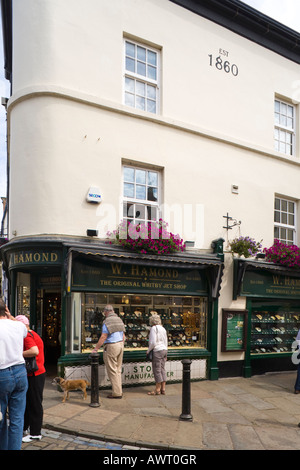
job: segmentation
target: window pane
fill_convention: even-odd
[[[135,63],[134,59],[133,59],[126,57],[126,70],[134,73],[135,71]]]
[[[147,206],[147,216],[148,220],[152,220],[153,221],[157,220],[158,216],[157,218],[157,208],[154,206]]]
[[[124,167],[124,181],[129,182],[134,182],[134,178],[135,172],[134,168]]]
[[[148,185],[154,186],[158,186],[158,173],[154,172],[148,171]]]
[[[137,49],[137,59],[141,61],[146,62],[146,49],[142,47],[138,46]]]
[[[289,117],[293,117],[294,113],[294,108],[292,106],[288,106],[287,113],[287,114]]]
[[[126,93],[125,94],[125,104],[128,106],[134,107],[135,105],[135,99],[134,95]]]
[[[156,66],[157,64],[157,54],[155,52],[148,50],[147,53],[147,59],[149,60],[147,60],[149,64]]]
[[[135,89],[135,82],[134,80],[127,77],[125,79],[125,89],[127,92],[134,93]]]
[[[142,184],[146,184],[146,171],[142,170],[136,170],[136,182]]]
[[[156,98],[156,88],[152,86],[148,85],[147,88],[147,98],[149,98],[153,100],[157,99]]]
[[[156,103],[154,101],[148,100],[147,101],[147,111],[150,112],[155,113],[156,111]]]
[[[280,129],[279,138],[280,138],[280,142],[285,142],[286,138],[286,132],[281,130]]]
[[[280,115],[280,125],[281,125],[285,127],[287,126],[287,119],[285,115]]]
[[[279,151],[283,153],[287,152],[286,151],[286,147],[284,143],[280,143],[279,147]]]
[[[156,72],[157,72],[156,68],[152,66],[148,65],[147,68],[147,77],[153,80],[156,80],[157,78]]]
[[[286,213],[282,213],[281,222],[281,223],[286,224],[287,224],[287,214]]]
[[[126,55],[131,57],[135,57],[135,45],[132,43],[126,41]]]
[[[135,209],[135,218],[141,220],[145,220],[146,211],[146,207],[145,206],[140,204],[136,204]]]
[[[282,114],[286,115],[287,113],[287,105],[285,103],[281,102],[280,105],[280,110],[281,114]]]
[[[134,186],[133,184],[125,183],[124,184],[124,196],[127,197],[133,198],[134,196]]]
[[[157,201],[157,197],[158,193],[157,188],[149,187],[148,189],[148,193],[147,197],[149,201]]]
[[[279,113],[280,111],[280,102],[276,100],[275,101],[275,111]]]
[[[296,205],[292,202],[288,202],[288,210],[290,213],[294,213],[294,205]]]
[[[274,217],[274,221],[278,223],[280,223],[280,213],[277,211],[275,211]]]
[[[137,185],[136,186],[136,198],[139,199],[144,199],[145,201],[146,197],[146,188],[145,186]]]
[[[280,238],[279,231],[279,227],[274,227],[274,239],[278,239]]]
[[[145,84],[139,81],[137,81],[136,84],[136,91],[137,95],[139,95],[144,97],[145,95]]]
[[[287,235],[286,231],[287,233],[286,229],[282,228],[280,230],[280,237],[282,240],[286,240],[287,239],[286,236]]]
[[[138,96],[136,98],[136,108],[138,109],[145,110],[145,98]]]
[[[134,206],[133,204],[125,203],[123,206],[123,216],[128,218],[133,219],[134,210]]]
[[[285,200],[281,200],[281,210],[286,212],[287,210],[287,201]]]
[[[294,240],[294,231],[292,230],[287,230],[287,240],[291,242],[295,241]]]
[[[145,63],[139,62],[137,62],[137,73],[140,75],[146,76],[146,67]]]

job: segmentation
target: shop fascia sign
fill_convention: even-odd
[[[245,296],[256,296],[279,297],[294,297],[300,295],[300,278],[293,277],[288,275],[277,274],[269,272],[260,272],[246,271],[245,273],[240,295]]]
[[[9,268],[20,266],[29,265],[57,265],[61,264],[61,253],[57,250],[24,250],[20,251],[16,251],[9,254]]]
[[[181,292],[188,292],[192,291],[196,294],[206,293],[207,285],[204,277],[199,270],[188,270],[155,266],[147,266],[119,263],[108,263],[90,264],[75,259],[73,265],[72,290],[79,290],[94,289],[97,291],[110,291],[121,292],[125,290],[132,289],[145,292],[152,292],[157,290],[174,294]]]

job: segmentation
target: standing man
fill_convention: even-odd
[[[27,330],[24,324],[18,322],[12,317],[3,300],[0,298],[0,450],[21,450],[23,430],[24,416],[26,401],[26,394],[28,386],[27,375],[23,353],[23,345],[24,339],[27,335]],[[6,417],[7,409],[9,412],[9,426]]]
[[[107,398],[122,398],[122,381],[121,377],[123,357],[125,334],[125,326],[123,322],[114,311],[113,307],[110,305],[106,305],[104,309],[105,320],[104,320],[102,328],[102,333],[93,351],[96,352],[104,345],[103,356],[104,362],[112,387],[112,392]]]

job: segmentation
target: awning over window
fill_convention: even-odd
[[[209,296],[214,299],[219,296],[224,265],[222,261],[215,255],[210,254],[198,256],[194,253],[178,253],[167,255],[161,255],[141,254],[124,250],[110,245],[103,244],[103,246],[95,247],[89,247],[80,245],[69,247],[66,263],[67,279],[67,291],[70,292],[71,288],[72,262],[76,257],[91,259],[97,262],[134,264],[144,266],[152,266],[168,268],[176,268],[186,270],[205,270],[209,287]]]

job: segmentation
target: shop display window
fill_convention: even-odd
[[[125,348],[132,349],[147,348],[150,328],[149,321],[152,312],[157,312],[160,316],[168,335],[168,346],[172,348],[207,348],[207,298],[189,296],[141,295],[129,294],[125,295],[119,294],[105,294],[83,293],[81,297],[81,353],[91,352],[101,335],[102,324],[104,317],[102,312],[106,304],[112,304],[115,311],[122,319],[126,327],[126,337]],[[73,311],[73,319],[78,315]]]
[[[285,304],[277,303],[277,304],[266,302],[265,304],[252,305],[251,330],[251,355],[266,354],[291,353],[293,349],[295,340],[300,327],[300,308],[292,304]]]
[[[30,275],[23,273],[18,273],[17,281],[16,296],[16,315],[21,315],[30,316]]]

